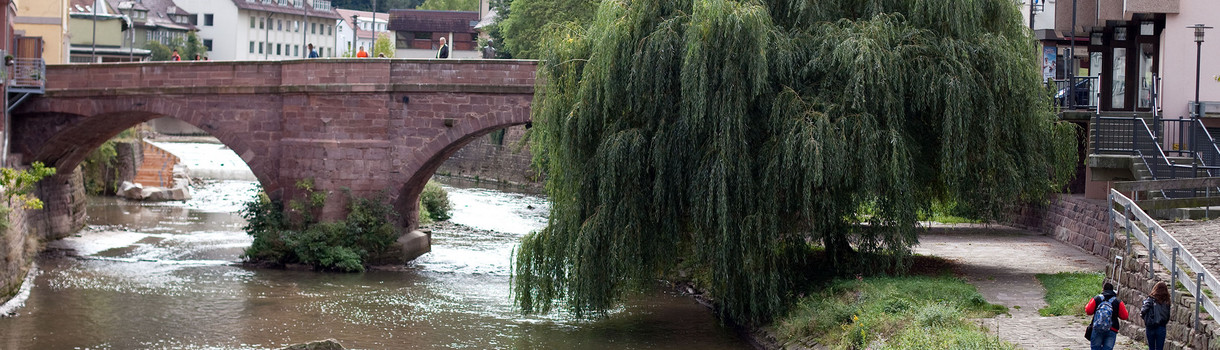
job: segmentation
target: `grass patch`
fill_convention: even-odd
[[[833,349],[1015,349],[1013,345],[988,336],[982,328],[966,319],[977,317],[988,317],[1008,312],[1004,306],[987,303],[974,286],[942,272],[939,276],[870,277],[835,280],[811,295],[801,298],[786,315],[776,319],[773,326],[781,343],[799,342],[824,344]]]
[[[921,211],[920,216],[920,220],[948,224],[979,223],[983,221],[969,218],[971,214],[963,207],[954,202],[947,203],[940,201],[935,201],[928,210]]]
[[[1088,299],[1098,294],[1101,288],[1104,278],[1103,274],[1094,272],[1063,272],[1054,274],[1037,274],[1036,277],[1047,291],[1045,298],[1048,306],[1039,310],[1039,314],[1043,316],[1057,316],[1068,315],[1085,316],[1084,306]]]

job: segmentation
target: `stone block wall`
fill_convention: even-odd
[[[1107,201],[1087,199],[1081,195],[1057,195],[1045,206],[1026,205],[1019,208],[1010,219],[1009,226],[1045,233],[1062,242],[1076,246],[1097,256],[1109,257],[1111,241],[1107,225],[1109,220],[1105,208]]]
[[[76,232],[86,225],[86,194],[81,170],[75,169],[66,173],[62,170],[57,174],[38,182],[34,194],[44,202],[44,209],[30,211],[27,227],[36,234],[41,241],[48,241],[64,238]]]
[[[27,228],[27,211],[19,206],[5,210],[7,218],[8,225],[0,231],[0,305],[7,301],[17,293],[23,280],[26,276],[33,260],[39,249],[38,239],[37,235]],[[9,203],[0,203],[0,206],[10,207]]]
[[[1113,239],[1111,235],[1105,201],[1088,199],[1080,195],[1059,195],[1044,206],[1024,206],[1017,209],[1007,225],[1045,233],[1064,243],[1075,246],[1105,259],[1108,263],[1106,271],[1107,281],[1115,285],[1121,299],[1126,303],[1130,319],[1121,323],[1120,333],[1142,342],[1146,341],[1144,324],[1139,314],[1143,300],[1156,282],[1169,280],[1169,276],[1164,267],[1157,264],[1155,278],[1150,278],[1148,270],[1147,249],[1137,243],[1133,245],[1130,255],[1126,250],[1127,240],[1124,232],[1115,228]],[[1205,313],[1201,313],[1203,321],[1198,330],[1194,328],[1193,316],[1194,298],[1179,290],[1174,296],[1171,321],[1168,326],[1166,349],[1220,349],[1220,344],[1214,344],[1218,327],[1216,322]]]
[[[1126,303],[1131,318],[1120,327],[1120,332],[1134,339],[1146,342],[1144,323],[1139,315],[1142,303],[1157,282],[1162,281],[1169,283],[1169,273],[1159,262],[1154,266],[1155,274],[1150,279],[1147,249],[1135,241],[1129,255],[1126,251],[1127,240],[1125,234],[1118,234],[1112,249],[1118,258],[1112,258],[1106,272],[1107,280],[1113,283],[1118,291],[1120,299]],[[1196,304],[1194,297],[1181,289],[1172,293],[1171,321],[1167,326],[1166,349],[1220,349],[1220,344],[1216,344],[1218,324],[1204,311],[1200,311],[1200,325],[1196,330],[1194,320],[1194,311]]]
[[[475,139],[455,153],[438,168],[437,175],[448,176],[468,180],[488,181],[508,185],[541,188],[541,181],[537,172],[531,168],[532,160],[528,145],[519,145],[526,132],[526,126],[514,126],[505,129],[502,139],[497,140],[496,133]]]

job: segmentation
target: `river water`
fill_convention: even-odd
[[[511,255],[521,236],[544,225],[548,204],[540,197],[481,189],[448,188],[454,208],[452,223],[433,230],[433,251],[400,270],[345,274],[247,268],[235,264],[252,240],[241,229],[245,222],[236,211],[256,192],[257,184],[249,180],[213,180],[194,188],[194,199],[183,202],[141,203],[106,197],[89,198],[89,226],[76,235],[47,245],[50,251],[39,258],[31,290],[14,317],[0,318],[0,349],[272,349],[295,343],[332,338],[353,349],[740,349],[749,347],[732,330],[719,325],[709,310],[686,297],[662,289],[634,298],[602,320],[577,320],[560,313],[527,317],[516,312],[510,298]],[[167,145],[189,164],[200,158],[213,160],[237,156],[214,145]]]

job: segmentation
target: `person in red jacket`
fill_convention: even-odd
[[[1125,304],[1119,300],[1112,284],[1108,282],[1103,284],[1103,293],[1091,299],[1085,308],[1086,313],[1094,316],[1090,326],[1092,330],[1090,339],[1092,350],[1112,350],[1115,344],[1120,320],[1127,320],[1129,315]],[[1110,320],[1098,319],[1107,311],[1110,315]],[[1105,326],[1108,322],[1109,328]]]

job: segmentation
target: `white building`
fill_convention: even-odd
[[[336,9],[342,18],[337,26],[337,32],[335,46],[337,51],[341,53],[350,50],[354,53],[362,45],[371,55],[375,39],[374,35],[384,35],[391,39],[393,45],[394,34],[388,30],[389,13],[377,13],[343,9]],[[353,40],[353,29],[351,25],[354,15],[356,25],[355,32],[356,45],[354,50],[351,45]]]
[[[197,25],[201,39],[212,41],[211,60],[271,60],[304,58],[308,55],[306,44],[313,44],[321,57],[335,57],[343,53],[335,47],[337,31],[335,25],[340,15],[330,6],[330,0],[175,0],[181,7],[198,15]]]

